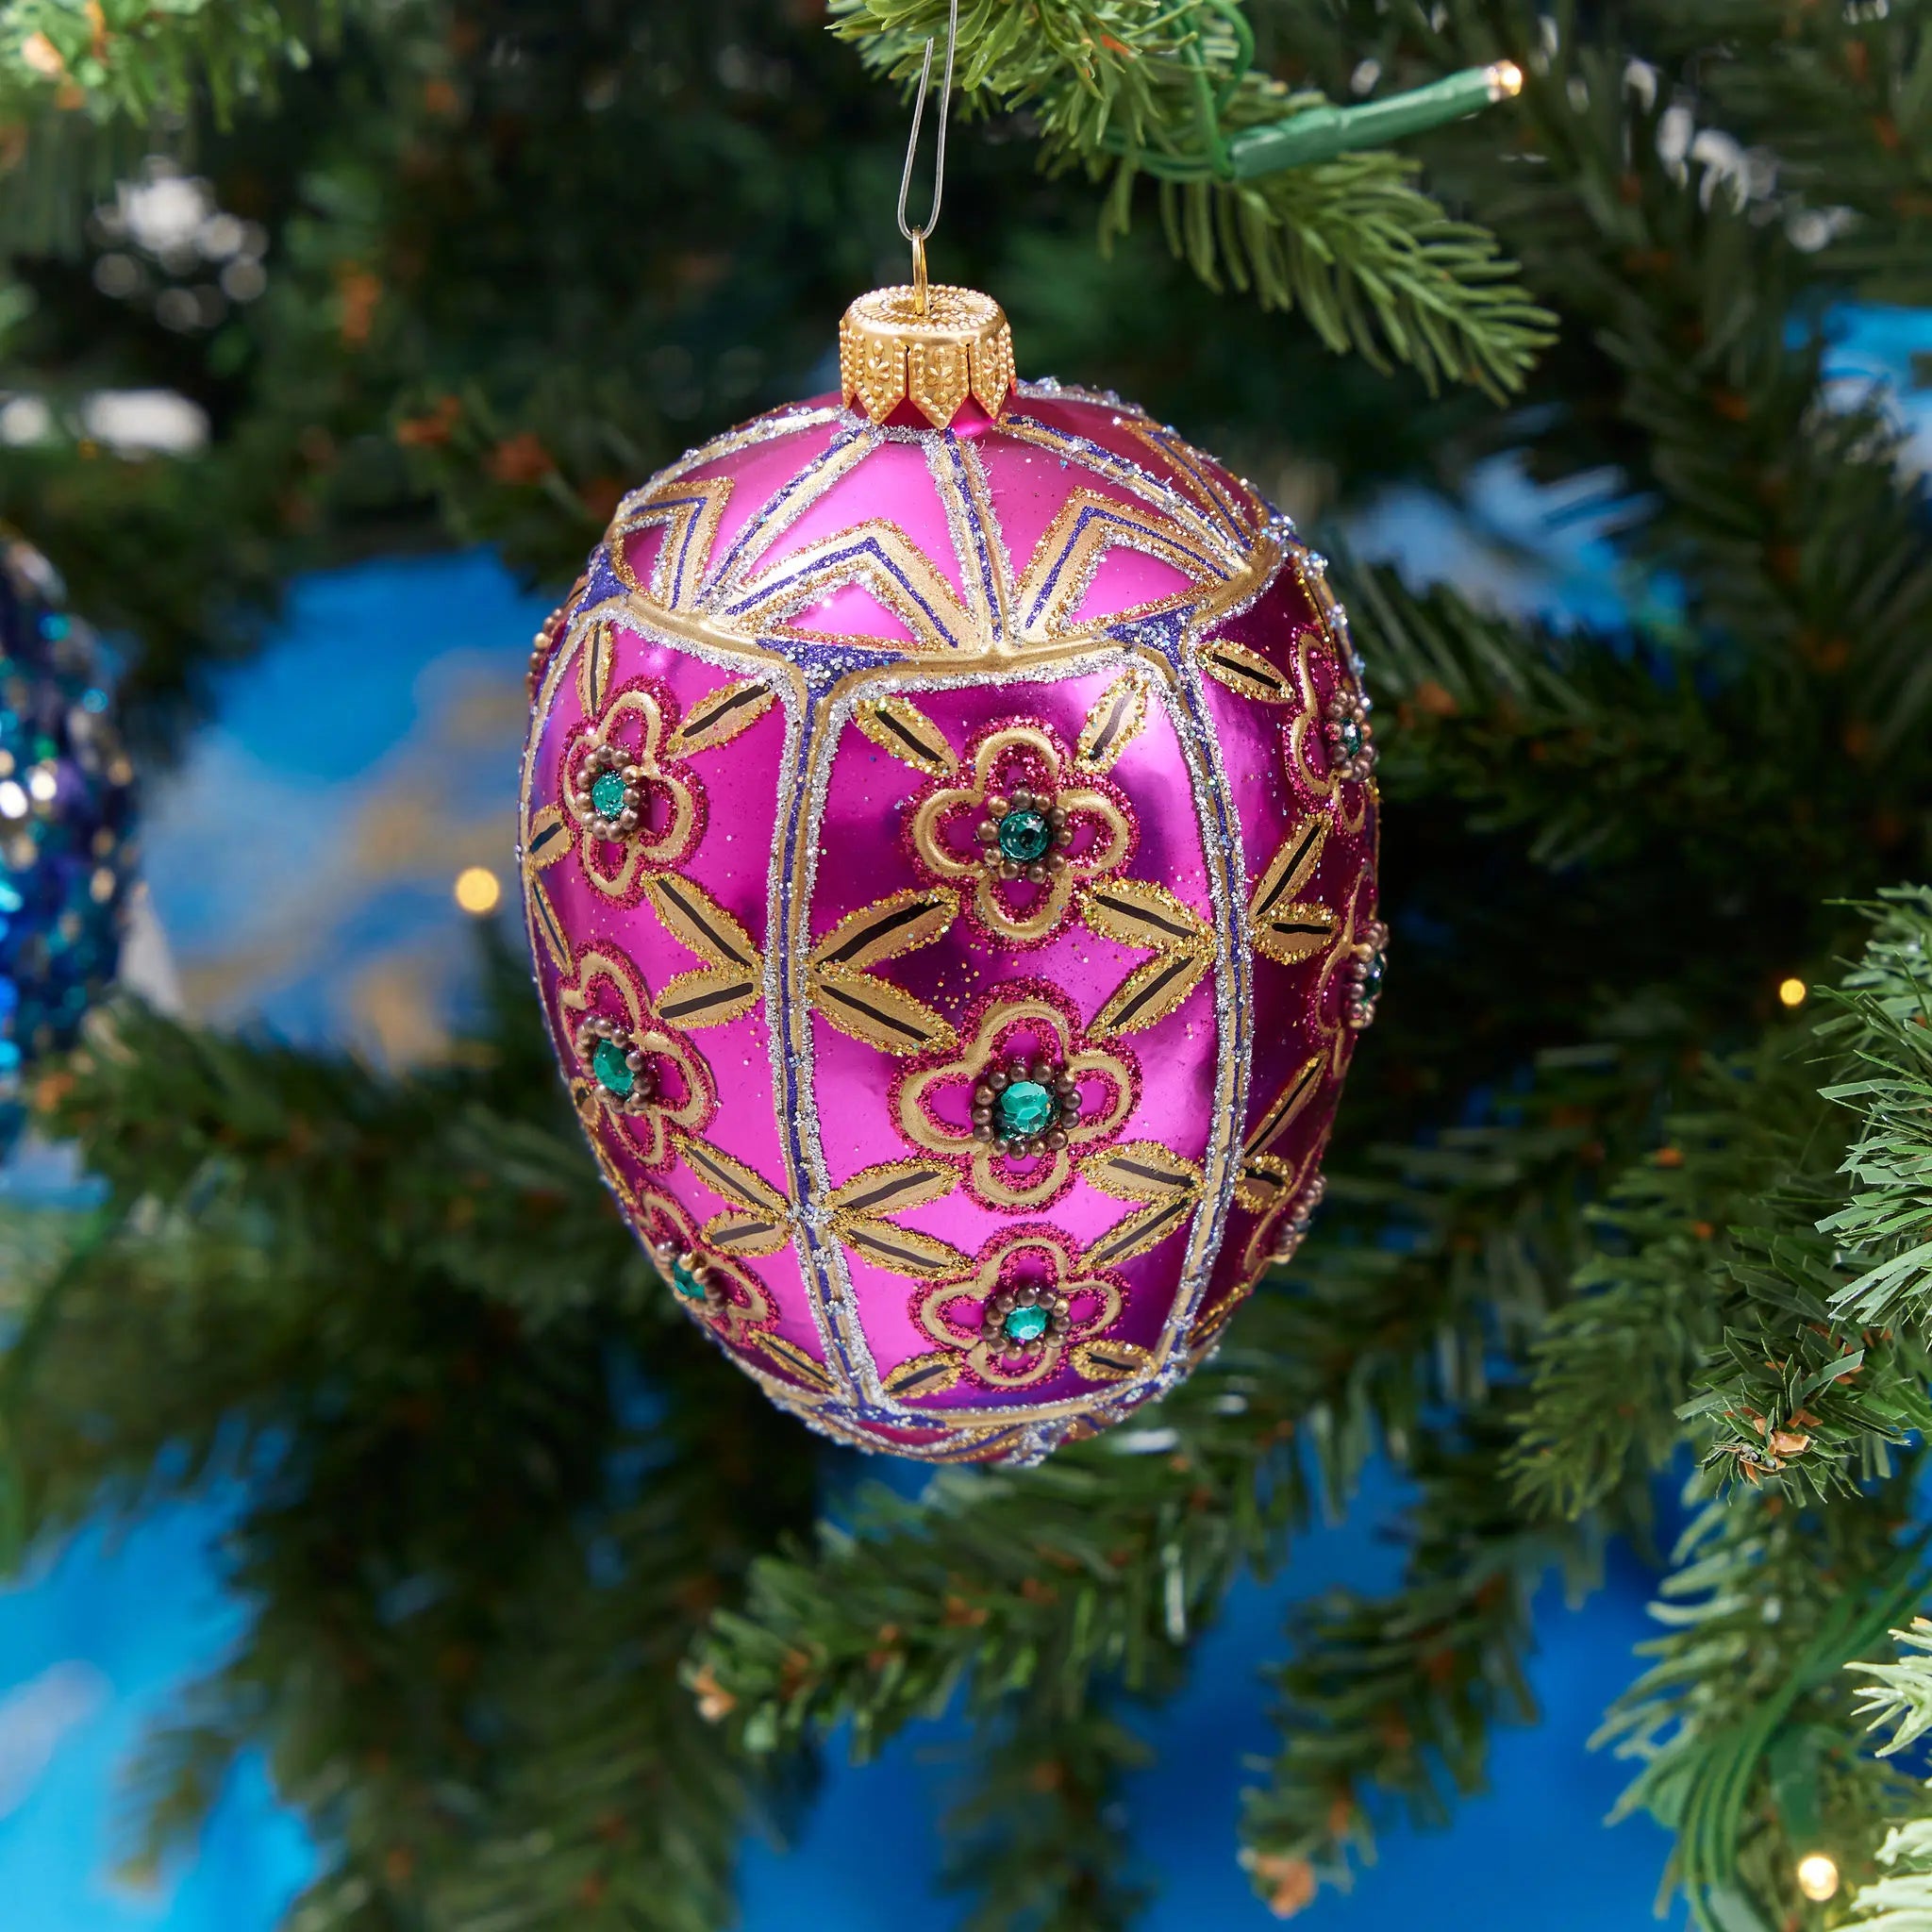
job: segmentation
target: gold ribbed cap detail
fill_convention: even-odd
[[[970,395],[995,418],[1001,413],[1014,386],[1015,365],[1009,325],[998,304],[978,291],[929,284],[923,312],[914,285],[904,285],[867,292],[849,307],[839,328],[841,386],[846,405],[858,405],[874,423],[883,422],[904,402],[910,401],[936,429],[950,426]]]

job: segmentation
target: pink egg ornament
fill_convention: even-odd
[[[1005,317],[972,291],[905,289],[862,297],[841,330],[843,393],[769,413],[692,452],[625,499],[569,601],[539,636],[521,811],[522,872],[538,985],[573,1100],[618,1204],[687,1311],[780,1405],[839,1441],[927,1460],[1035,1459],[1168,1390],[1211,1349],[1236,1306],[1304,1232],[1354,1039],[1373,1016],[1388,935],[1376,917],[1376,793],[1361,671],[1320,559],[1253,490],[1129,404],[1053,382],[1015,384]]]

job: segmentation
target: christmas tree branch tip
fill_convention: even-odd
[[[1328,104],[1298,105],[1283,119],[1245,128],[1226,140],[1224,175],[1231,180],[1249,180],[1289,170],[1311,166],[1347,154],[1386,147],[1464,118],[1520,93],[1524,80],[1520,67],[1507,60],[1461,71],[1410,91],[1349,107]],[[1145,172],[1169,178],[1197,178],[1198,170],[1150,151],[1135,157]]]

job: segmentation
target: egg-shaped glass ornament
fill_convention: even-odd
[[[522,871],[539,988],[570,1090],[610,1189],[682,1307],[779,1403],[839,1440],[924,1459],[1030,1458],[1126,1415],[1198,1363],[1260,1275],[1297,1242],[1320,1191],[1319,1165],[1357,1034],[1374,1017],[1387,936],[1376,916],[1374,757],[1359,666],[1320,559],[1250,487],[1128,403],[1050,381],[1016,384],[1006,318],[983,294],[883,290],[853,305],[841,334],[842,393],[772,412],[692,452],[625,499],[570,599],[538,638],[521,809]]]
[[[42,554],[9,530],[0,529],[0,1153],[11,1145],[25,1120],[25,1082],[40,1058],[71,1047],[88,1012],[106,991],[117,970],[133,867],[134,773],[114,723],[111,684],[101,649],[90,627],[67,609],[61,580]]]

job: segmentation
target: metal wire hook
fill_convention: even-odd
[[[917,228],[908,225],[907,207],[918,148],[925,97],[930,83],[936,37],[926,41],[921,76],[915,100],[897,206],[897,221],[900,233],[912,248],[916,311],[924,316],[927,306],[927,284],[924,243],[937,226],[943,192],[947,129],[954,81],[958,23],[958,0],[949,0],[946,54],[936,146],[934,190],[931,208],[924,225]]]

